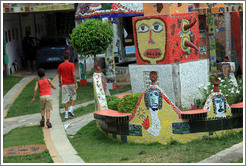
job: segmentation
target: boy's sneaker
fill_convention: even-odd
[[[41,119],[40,124],[43,128],[44,126],[45,120],[43,119]]]
[[[49,128],[53,127],[52,126],[50,122],[46,122],[46,126]]]
[[[73,108],[74,107],[70,106],[68,111],[71,116],[74,116],[73,109]]]
[[[68,111],[65,111],[65,119],[68,119]]]

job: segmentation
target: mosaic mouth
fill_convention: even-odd
[[[144,53],[145,58],[146,57],[151,58],[159,58],[162,54],[162,52],[158,49],[150,49],[148,50]]]

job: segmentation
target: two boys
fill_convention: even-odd
[[[64,54],[63,59],[64,57],[64,62],[60,64],[57,70],[57,72],[59,75],[59,85],[62,89],[62,102],[65,106],[65,119],[68,119],[68,113],[70,113],[70,115],[74,116],[73,109],[74,104],[76,99],[76,94],[77,84],[75,72],[75,67],[73,63],[69,62],[69,58],[70,58],[68,54]],[[35,85],[33,98],[31,102],[31,103],[35,102],[36,92],[39,87],[39,89],[40,94],[41,112],[42,120],[41,118],[40,124],[43,128],[45,122],[44,115],[46,110],[46,124],[48,128],[51,128],[52,126],[50,122],[50,110],[52,110],[52,105],[51,92],[50,87],[54,89],[56,89],[56,88],[50,79],[45,78],[45,72],[42,68],[38,70],[38,72],[39,80],[37,81]],[[70,100],[71,100],[71,104],[68,111],[68,105]]]

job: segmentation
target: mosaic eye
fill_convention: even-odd
[[[138,31],[140,33],[145,33],[149,31],[149,29],[148,25],[147,25],[143,23],[139,26]]]
[[[157,22],[155,23],[154,23],[152,27],[153,31],[158,33],[162,31],[163,29],[163,25],[158,22]]]

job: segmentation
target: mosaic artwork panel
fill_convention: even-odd
[[[96,110],[101,110],[108,109],[107,101],[106,98],[106,94],[105,90],[107,90],[106,85],[106,83],[104,77],[102,73],[94,73],[93,76],[93,86],[94,92],[95,104]]]
[[[142,125],[142,136],[130,135],[126,138],[128,142],[148,143],[155,142],[159,142],[163,144],[167,144],[170,140],[175,140],[182,143],[185,143],[195,139],[200,139],[205,136],[209,136],[220,135],[226,132],[234,131],[239,129],[231,129],[234,128],[239,128],[242,126],[236,123],[238,116],[233,121],[232,115],[229,110],[229,106],[226,101],[226,108],[227,110],[225,114],[227,119],[217,119],[215,114],[214,114],[213,110],[209,111],[208,119],[206,117],[203,121],[199,120],[190,122],[189,120],[185,120],[180,118],[181,111],[173,104],[158,86],[152,86],[153,90],[150,90],[154,93],[149,93],[150,95],[143,94],[140,98],[138,102],[137,106],[133,114],[129,119],[130,120],[129,125]],[[232,120],[232,128],[230,125],[226,125],[231,118]],[[160,89],[162,101],[158,99],[159,93],[158,95]],[[222,120],[225,127],[224,130],[222,124],[221,120]],[[222,95],[219,93],[217,93],[213,95]],[[212,130],[221,130],[215,132]],[[209,130],[205,129],[206,125]],[[217,126],[216,123],[221,123]],[[157,91],[153,89],[159,89]],[[212,102],[212,98],[210,95],[211,100]],[[213,109],[213,106],[210,107]]]
[[[105,52],[105,58],[106,74],[106,80],[107,84],[112,84],[116,84],[116,79],[115,68],[115,64],[113,52],[113,45],[111,44]],[[113,88],[109,88],[111,89],[115,89],[113,87],[117,88],[115,87],[117,86],[112,86],[114,85],[110,86],[110,85],[108,86]]]
[[[216,60],[216,50],[215,35],[215,24],[214,15],[208,15],[208,25],[209,39],[209,43],[210,57],[211,71],[213,72],[217,71]]]
[[[199,50],[194,49],[197,47],[199,40],[198,17],[198,13],[187,13],[185,14],[181,14],[159,15],[154,16],[134,17],[133,20],[133,31],[134,35],[135,45],[137,64],[167,64],[179,62],[184,62],[188,61],[197,60],[199,55]],[[186,45],[186,41],[187,42],[191,43],[191,47]],[[188,26],[191,28],[183,28]]]
[[[3,148],[3,156],[22,156],[29,155],[37,153],[40,153],[46,150],[47,149],[46,145],[42,144],[38,144],[36,145],[26,145],[18,146]]]
[[[232,116],[231,111],[231,109],[226,99],[222,93],[220,92],[214,92],[210,94],[205,103],[203,109],[206,110],[207,110],[208,114],[207,118],[217,117],[221,117]],[[220,105],[224,108],[224,111],[220,113],[218,113],[218,110],[217,110]],[[216,105],[216,100],[218,100],[218,102]],[[216,107],[217,104],[217,109]],[[223,103],[224,101],[224,105]]]

